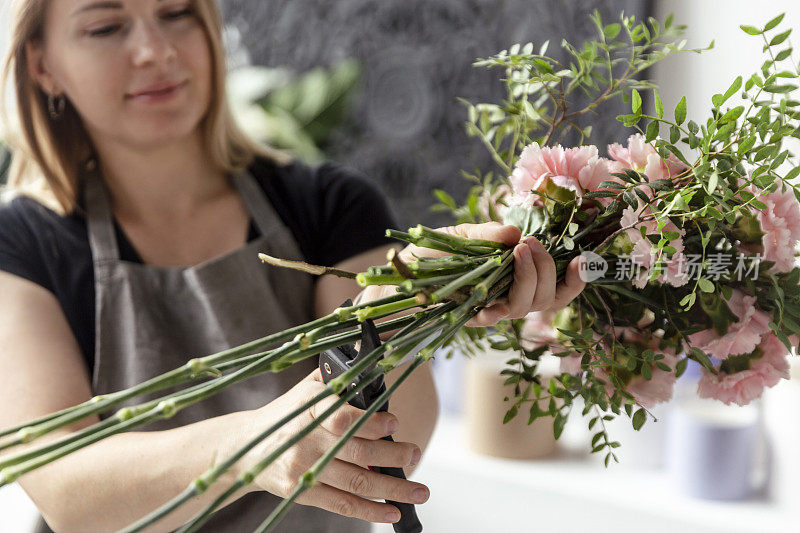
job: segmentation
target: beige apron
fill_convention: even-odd
[[[309,275],[286,269],[268,268],[257,259],[258,252],[289,259],[302,259],[298,246],[289,229],[283,224],[254,178],[247,171],[233,175],[233,181],[262,236],[235,251],[193,267],[162,268],[120,260],[109,199],[103,180],[97,173],[87,174],[86,191],[87,221],[94,266],[96,301],[96,322],[93,394],[102,394],[124,389],[182,365],[189,359],[223,350],[313,319],[313,281]],[[217,395],[185,409],[172,418],[147,425],[139,430],[163,430],[236,411],[256,409],[283,394],[316,367],[316,357],[278,373],[262,375],[232,386]],[[250,493],[217,513],[200,531],[219,533],[246,533],[255,529],[282,499],[266,492]],[[277,528],[282,533],[356,533],[369,531],[369,524],[360,520],[347,518],[313,507],[294,505]],[[140,398],[131,404],[167,394],[168,390]]]

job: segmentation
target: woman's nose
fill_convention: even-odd
[[[175,58],[177,54],[174,46],[156,23],[143,22],[136,25],[131,37],[132,61],[134,65],[138,67],[153,64],[167,63]]]

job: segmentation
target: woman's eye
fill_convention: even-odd
[[[102,37],[111,35],[117,31],[121,27],[118,25],[110,25],[88,30],[86,32],[86,34],[92,37]]]
[[[184,18],[193,14],[192,8],[184,8],[186,9],[177,10],[168,12],[163,15],[163,18],[167,20],[178,20]]]

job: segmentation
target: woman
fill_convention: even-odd
[[[256,252],[329,264],[355,272],[383,262],[390,246],[381,235],[391,222],[383,199],[357,175],[332,165],[311,169],[249,142],[232,123],[225,99],[220,16],[213,0],[18,0],[13,7],[11,49],[6,75],[12,77],[21,129],[10,184],[19,196],[0,210],[0,399],[0,427],[7,427],[132,384],[181,365],[190,356],[206,354],[324,315],[359,290],[351,281],[324,278],[316,281],[298,273],[263,267],[254,260]],[[126,526],[177,494],[219,457],[224,457],[277,418],[322,389],[321,378],[311,363],[251,380],[143,430],[114,436],[19,479],[54,531],[112,531]],[[396,507],[370,499],[423,503],[429,495],[425,486],[368,471],[366,465],[414,467],[427,443],[436,418],[436,400],[429,369],[424,366],[393,396],[390,413],[376,413],[298,503],[281,524],[284,531],[366,531],[367,522],[393,522],[400,518]],[[452,232],[514,244],[516,276],[508,299],[478,314],[471,325],[483,325],[569,302],[583,288],[573,264],[564,287],[556,288],[554,262],[534,238],[521,243],[517,228],[489,224],[446,228]],[[252,530],[292,487],[301,473],[332,444],[361,411],[347,405],[234,497],[206,526],[207,532]],[[227,483],[219,483],[160,523],[153,531],[172,531],[217,497]],[[330,399],[251,453],[227,482],[331,404]],[[46,437],[57,438],[97,421],[92,418]],[[366,301],[382,297],[382,289],[372,287],[357,296]],[[407,247],[405,258],[425,251]],[[394,433],[394,444],[378,439]]]

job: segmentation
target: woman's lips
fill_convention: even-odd
[[[141,91],[126,95],[129,100],[144,103],[159,103],[168,101],[176,97],[188,82],[184,81],[185,82],[160,84],[149,87]]]

